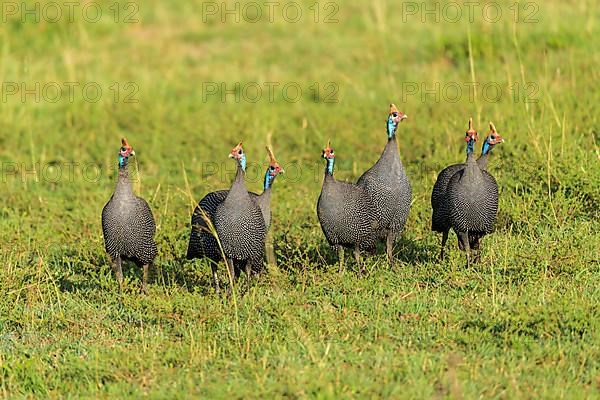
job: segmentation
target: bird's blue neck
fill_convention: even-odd
[[[390,140],[395,137],[395,134],[398,126],[396,122],[394,122],[394,120],[392,116],[391,115],[388,119],[387,124],[387,132],[388,140]]]
[[[241,168],[244,173],[246,169],[246,158],[244,154],[238,161],[238,164],[240,168]]]
[[[264,183],[264,190],[270,189],[274,181],[275,177],[270,174],[270,168],[268,168],[265,174]]]
[[[119,168],[121,169],[127,167],[128,163],[128,157],[120,155],[119,156]]]
[[[332,176],[333,175],[334,165],[334,158],[326,158],[327,162],[325,171],[326,173],[327,174]]]
[[[471,139],[467,142],[466,152],[467,150],[467,155],[470,155],[474,153],[475,140]]]
[[[481,155],[485,155],[487,154],[492,150],[493,146],[493,145],[490,144],[488,140],[485,140],[482,147],[482,151]]]

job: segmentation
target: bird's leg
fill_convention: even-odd
[[[119,285],[119,292],[121,293],[123,289],[123,279],[122,264],[122,260],[120,256],[120,255],[114,260],[113,265],[113,269],[115,273],[117,281]]]
[[[340,274],[344,272],[345,268],[344,267],[344,250],[343,246],[338,246],[337,250],[338,254],[339,262],[339,272]]]
[[[395,236],[393,232],[389,231],[386,238],[386,248],[388,263],[390,267],[394,267],[393,248]]]
[[[250,261],[246,261],[245,269],[246,275],[247,291],[251,290],[250,289],[251,277],[252,268],[252,264]]]
[[[448,238],[448,231],[444,231],[443,234],[441,244],[441,249],[439,259],[440,257],[440,261],[443,261],[444,259],[444,250],[446,242]]]
[[[232,294],[232,288],[235,282],[236,277],[235,276],[235,271],[233,259],[227,258],[227,260],[226,261],[230,277],[230,284],[228,290],[228,294]]]
[[[211,263],[211,267],[212,275],[215,287],[215,290],[218,295],[220,291],[219,281],[217,273],[217,264],[215,263]]]
[[[467,269],[470,269],[471,264],[470,257],[470,250],[467,249],[466,252],[467,265]]]
[[[354,250],[354,255],[356,262],[358,270],[362,275],[365,272],[364,269],[361,264],[360,259],[360,250],[358,244],[356,244]]]
[[[147,286],[149,271],[149,264],[144,264],[143,267],[143,284],[142,288],[144,293],[147,293]]]
[[[233,259],[228,258],[227,261],[227,265],[230,276],[230,277],[232,284],[235,282],[236,278],[236,274],[235,270],[234,263]]]
[[[475,255],[474,258],[474,263],[479,263],[480,261],[480,244],[479,239],[480,238],[476,239],[471,247]]]
[[[470,268],[471,264],[470,255],[470,248],[469,237],[468,232],[460,232],[459,234],[458,232],[459,241],[463,244],[465,253],[466,253],[467,263],[467,268]]]

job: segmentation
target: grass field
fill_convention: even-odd
[[[600,44],[600,12],[597,1],[492,2],[503,14],[476,5],[472,23],[462,3],[441,3],[427,16],[421,2],[372,1],[296,2],[292,6],[278,5],[268,21],[265,3],[228,2],[229,15],[220,2],[148,0],[140,3],[78,2],[72,16],[27,1],[34,14],[25,14],[21,2],[3,2],[0,39],[2,91],[0,149],[2,203],[0,207],[0,392],[3,397],[172,398],[600,398]],[[358,276],[349,257],[347,273],[340,275],[314,213],[324,166],[319,152],[329,138],[337,151],[336,178],[354,180],[377,159],[386,141],[384,126],[390,101],[410,116],[398,129],[400,152],[413,186],[413,204],[406,231],[396,248],[399,263],[391,270],[382,251],[366,258],[368,276]],[[260,277],[246,294],[229,298],[214,294],[207,261],[184,261],[193,206],[208,191],[229,187],[235,168],[227,153],[243,137],[251,166],[247,179],[248,188],[259,192],[267,159],[264,147],[269,140],[287,173],[274,183],[272,232],[278,265]],[[484,239],[482,262],[468,270],[451,233],[447,261],[437,262],[440,237],[430,231],[430,195],[438,170],[464,159],[464,131],[471,115],[482,138],[491,119],[507,141],[494,150],[489,167],[500,185],[500,202],[496,233]],[[156,220],[159,253],[148,295],[140,293],[141,270],[127,265],[124,295],[120,295],[102,241],[100,211],[114,189],[119,138],[126,136],[136,151],[134,188],[150,203]]]

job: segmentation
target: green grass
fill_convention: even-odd
[[[508,9],[513,3],[501,1],[505,16],[498,21],[421,22],[419,15],[403,21],[400,1],[338,1],[337,24],[313,23],[308,2],[301,2],[306,18],[293,25],[276,16],[274,23],[223,23],[216,17],[202,23],[202,2],[162,2],[151,0],[139,4],[138,24],[114,23],[106,0],[101,21],[22,22],[12,17],[2,23],[0,69],[4,96],[0,109],[0,162],[2,166],[0,220],[0,392],[4,397],[301,398],[600,398],[600,133],[599,13],[596,2],[540,2],[536,23],[514,23]],[[250,162],[266,166],[264,146],[270,138],[278,159],[288,171],[274,186],[272,231],[279,265],[260,277],[243,297],[227,298],[214,294],[207,261],[184,261],[192,207],[206,192],[229,186],[234,166],[226,154],[243,137]],[[349,256],[347,274],[338,275],[335,256],[327,246],[314,211],[324,169],[319,151],[330,137],[337,153],[336,178],[354,180],[376,160],[385,142],[384,125],[389,101],[410,116],[399,128],[400,152],[413,186],[413,204],[405,235],[396,248],[399,264],[391,271],[382,252],[366,258],[369,276],[358,277]],[[464,130],[471,115],[482,137],[491,119],[507,141],[494,150],[489,167],[500,185],[500,202],[496,233],[484,239],[482,262],[468,270],[451,234],[447,262],[436,262],[440,237],[431,232],[429,195],[439,169],[464,159]],[[150,202],[157,224],[158,259],[148,296],[140,293],[141,271],[127,265],[125,293],[120,297],[101,236],[100,214],[114,187],[120,136],[127,136],[137,154],[136,191]],[[303,89],[303,97],[295,103],[265,97],[255,103],[211,96],[203,101],[202,82],[225,82],[229,90],[237,82],[297,82]],[[28,89],[51,82],[96,82],[104,89],[101,100],[91,104],[76,90],[74,101],[34,102],[34,95],[5,95],[6,83],[25,83]],[[444,87],[455,82],[465,91],[457,102],[401,93],[406,82]],[[502,90],[500,98],[488,102],[480,91],[470,100],[465,85],[473,79],[481,85],[496,82]],[[138,103],[115,103],[110,85],[136,82]],[[536,91],[530,104],[510,90],[527,84]],[[326,82],[337,84],[337,103],[324,103]],[[248,187],[259,191],[262,178],[249,176]],[[319,83],[320,99],[310,94],[309,86]]]

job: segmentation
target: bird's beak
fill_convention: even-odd
[[[133,149],[130,154],[131,156],[135,156],[135,152]]]
[[[233,154],[229,153],[228,157],[230,158],[234,158]]]
[[[285,171],[282,167],[280,171],[280,172],[284,174],[285,174]]]
[[[409,117],[405,114],[403,114],[400,119],[400,121],[401,121],[408,118]]]

